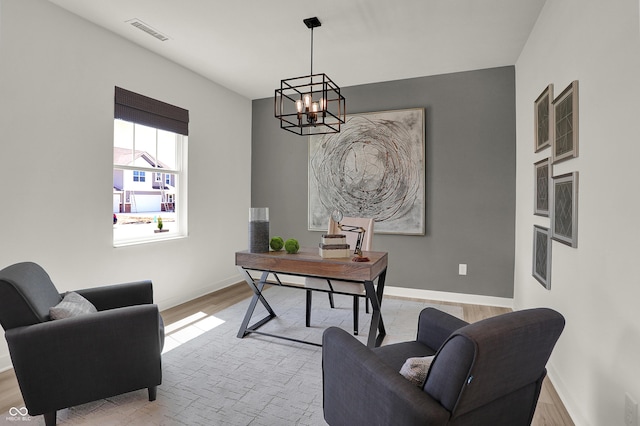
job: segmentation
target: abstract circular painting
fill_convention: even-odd
[[[348,217],[359,217],[374,218],[376,233],[425,235],[425,185],[424,108],[349,115],[339,134],[311,136],[309,150],[309,230],[327,230],[329,216],[333,210],[338,210]]]

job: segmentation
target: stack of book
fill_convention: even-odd
[[[319,245],[319,255],[323,258],[335,258],[350,257],[350,246],[346,242],[346,236],[342,234],[324,234],[322,237],[322,241]]]

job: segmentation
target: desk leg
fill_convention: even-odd
[[[241,338],[249,334],[249,330],[255,330],[276,316],[275,313],[262,294],[262,289],[264,288],[269,272],[263,272],[260,280],[257,285],[247,270],[242,269],[245,275],[245,280],[254,292],[254,295],[250,303],[238,333],[236,337]],[[270,314],[258,322],[248,328],[249,322],[253,314],[258,301],[260,301]]]
[[[305,323],[306,327],[310,327],[310,323],[312,300],[312,291],[310,290],[306,290],[306,302],[305,319]]]
[[[383,320],[380,309],[384,292],[384,286],[386,275],[386,268],[381,274],[378,279],[377,292],[372,281],[365,281],[364,284],[367,297],[371,302],[372,306],[372,315],[370,328],[368,338],[367,346],[371,348],[380,346],[386,334]]]

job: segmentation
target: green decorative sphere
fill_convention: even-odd
[[[284,244],[285,249],[287,253],[292,254],[293,254],[297,253],[300,247],[298,241],[295,239],[288,239]]]
[[[284,246],[284,241],[282,237],[278,236],[275,236],[271,238],[270,242],[270,246],[272,250],[277,251],[281,250]]]

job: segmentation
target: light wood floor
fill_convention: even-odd
[[[214,314],[251,296],[251,292],[246,284],[241,283],[193,300],[162,312],[163,318],[167,326],[198,312],[202,312],[209,315]],[[532,425],[537,426],[547,426],[574,425],[568,413],[549,379],[545,379]],[[23,407],[24,405],[13,370],[0,373],[0,414],[5,413],[12,407]],[[511,311],[507,308],[432,301],[425,302],[437,303],[463,307],[464,318],[467,322],[472,322]],[[419,299],[411,299],[417,301],[425,301]]]

